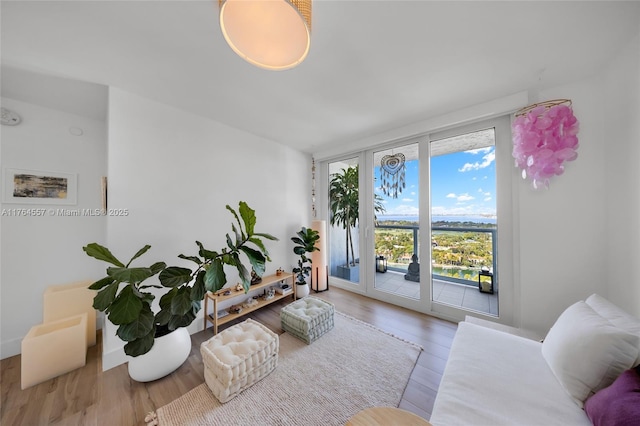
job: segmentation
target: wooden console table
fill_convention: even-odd
[[[207,292],[205,296],[204,319],[204,329],[206,330],[208,323],[212,323],[214,335],[218,333],[218,326],[234,320],[256,310],[283,298],[293,295],[293,300],[296,300],[296,287],[293,274],[284,272],[279,275],[273,274],[274,275],[263,276],[261,282],[250,287],[249,292],[260,289],[265,289],[282,281],[288,284],[292,290],[290,293],[284,294],[275,293],[274,297],[268,300],[257,299],[257,304],[243,309],[240,313],[230,313],[223,317],[218,318],[218,312],[219,302],[232,299],[245,300],[250,296],[243,291],[236,291],[235,288],[219,290],[217,293]],[[212,312],[209,314],[209,301],[212,301]],[[226,295],[222,294],[226,290],[230,290],[230,294]]]

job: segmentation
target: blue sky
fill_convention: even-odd
[[[432,199],[432,215],[438,215],[495,215],[496,211],[495,196],[496,191],[495,170],[495,146],[438,156],[431,159]],[[383,203],[386,209],[386,215],[417,215],[419,211],[418,206],[418,183],[419,169],[418,160],[406,162],[406,187],[397,199],[385,196],[379,188],[380,181],[380,169],[376,166],[375,173],[377,187],[375,192],[383,198]]]

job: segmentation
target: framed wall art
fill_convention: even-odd
[[[5,168],[3,172],[3,203],[30,204],[73,205],[77,204],[77,174],[43,171],[38,171],[8,168]]]

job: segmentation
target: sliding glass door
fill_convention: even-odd
[[[461,320],[469,312],[510,321],[513,310],[509,302],[513,296],[513,238],[511,184],[512,166],[509,116],[430,134],[364,151],[354,156],[323,162],[326,208],[324,213],[329,229],[329,257],[331,282],[335,285],[401,306],[455,320]]]
[[[511,298],[512,292],[513,262],[511,182],[512,166],[509,121],[508,116],[429,135],[429,193],[431,244],[430,302],[432,311],[454,319],[463,319],[467,313],[495,318],[512,316],[511,304],[505,302]]]
[[[418,154],[420,145],[415,142],[407,145],[398,146],[373,152],[373,190],[372,195],[374,251],[375,270],[373,286],[376,291],[385,292],[389,296],[419,300],[421,296],[420,283],[420,253],[419,235],[420,223],[419,219],[420,171]]]
[[[495,149],[495,128],[489,128],[431,141],[430,179],[431,185],[432,275],[432,301],[472,311],[498,316],[498,282],[495,252],[497,229]]]

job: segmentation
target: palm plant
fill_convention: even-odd
[[[330,211],[330,224],[340,226],[346,230],[346,266],[355,266],[355,257],[353,245],[353,239],[351,229],[357,226],[359,215],[359,170],[358,165],[343,169],[339,172],[331,175],[329,191]],[[378,194],[374,194],[374,213],[384,213],[385,209],[382,203],[382,199]],[[351,261],[349,257],[349,251],[351,254]]]

